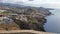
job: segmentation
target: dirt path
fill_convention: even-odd
[[[0,31],[0,33],[3,33],[1,34],[6,33],[6,34],[9,33],[7,34],[12,33],[22,33],[23,31],[24,34],[27,33],[31,33],[42,34],[56,34],[58,33],[54,33],[42,32],[31,30],[17,30],[7,31],[3,30],[5,31]]]

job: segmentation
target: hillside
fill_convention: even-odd
[[[45,18],[46,16],[51,15],[51,11],[50,13],[49,10],[45,8],[41,7],[38,8],[36,7],[23,6],[22,8],[21,6],[14,4],[4,4],[0,3],[0,19],[1,17],[0,22],[0,30],[33,30],[31,29],[39,31],[45,31],[43,26],[46,22],[47,20]]]

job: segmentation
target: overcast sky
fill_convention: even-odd
[[[53,8],[60,8],[60,0],[31,0],[33,1],[25,0],[0,0],[0,2],[7,3],[11,3],[18,4],[22,4],[32,6],[40,6]]]

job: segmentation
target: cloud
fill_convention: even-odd
[[[29,6],[37,6],[37,7],[41,6],[48,7],[54,7],[52,8],[57,7],[55,8],[60,8],[60,0],[35,0],[31,1],[27,0],[0,0],[0,2],[5,3],[12,3],[17,4],[21,4]]]
[[[28,3],[31,4],[39,4],[50,3],[60,3],[60,0],[31,0],[33,1],[27,0],[0,0],[0,2],[7,3],[19,3],[20,2],[28,4]]]
[[[54,3],[50,4],[46,3],[48,4],[41,4],[40,6],[46,7],[49,8],[59,8],[60,10],[60,4]]]

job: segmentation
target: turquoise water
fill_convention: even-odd
[[[49,11],[53,13],[55,15],[53,15],[46,17],[47,21],[47,22],[44,26],[46,31],[49,32],[53,32],[60,33],[60,9],[56,9],[56,10]]]

